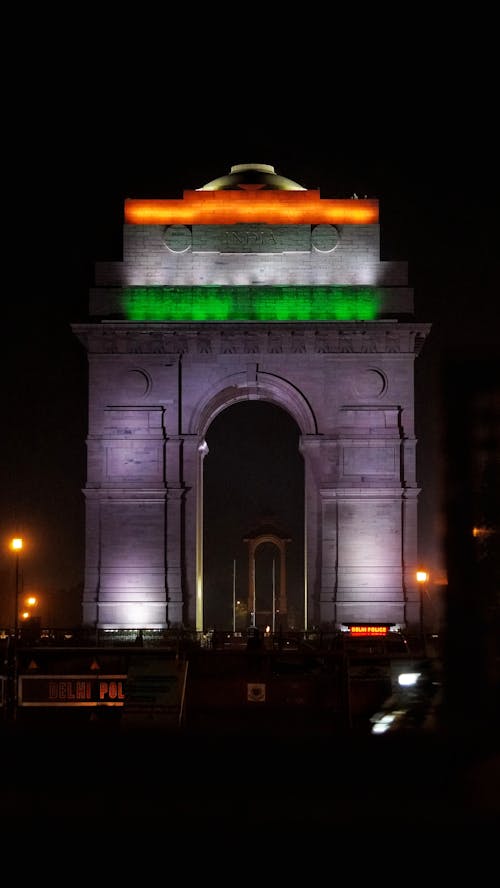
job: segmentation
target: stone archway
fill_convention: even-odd
[[[209,389],[203,399],[192,411],[189,433],[205,434],[208,427],[215,417],[225,408],[242,401],[264,400],[286,410],[296,422],[303,435],[317,434],[317,425],[313,410],[302,392],[285,378],[273,374],[262,372],[258,364],[247,364],[246,370],[237,372],[223,379],[220,384]]]
[[[296,444],[288,448],[288,464],[292,458],[289,454],[295,449],[298,466],[289,469],[294,473],[293,478],[288,477],[286,497],[300,482],[300,530],[295,519],[292,559],[293,577],[292,587],[295,617],[304,628],[307,592],[304,557],[304,509],[305,491],[304,460],[300,451],[301,433],[297,418],[309,429],[314,428],[315,420],[299,392],[284,380],[272,381],[270,385],[260,385],[247,386],[242,376],[239,386],[222,389],[213,393],[209,401],[198,411],[196,419],[207,432],[198,448],[200,466],[197,474],[198,482],[197,535],[198,581],[197,599],[198,603],[197,624],[198,628],[221,623],[214,616],[214,607],[207,596],[212,596],[221,589],[211,581],[205,589],[207,557],[210,564],[210,553],[205,551],[205,513],[207,508],[211,508],[205,489],[205,474],[213,454],[211,444],[207,444],[210,426],[222,420],[222,414],[228,414],[227,421],[230,428],[232,408],[258,406],[267,407],[283,415],[283,420],[278,425],[283,434],[290,434],[291,427],[295,428]],[[287,623],[287,597],[286,593],[287,573],[285,558],[279,557],[279,589],[277,601],[277,612],[280,616],[283,629]],[[282,463],[274,464],[270,472],[268,454],[260,453],[260,464],[265,463],[270,473],[267,478],[270,491],[279,480]],[[255,440],[252,436],[257,417],[245,424],[246,434],[242,432],[240,423],[234,445],[235,450],[246,449],[241,440],[249,433],[254,447]],[[261,509],[254,510],[242,517],[241,534],[237,542],[244,542],[248,532],[249,522],[258,522]],[[279,528],[261,542],[274,540],[281,552],[280,539],[291,541],[286,534],[280,536]],[[288,525],[287,513],[290,507],[287,503],[279,524]],[[226,585],[226,600],[229,575],[227,570],[222,576],[222,585]],[[238,550],[237,546],[230,550],[227,559],[227,565]],[[230,543],[228,537],[221,537],[219,543],[225,547]],[[239,583],[246,568],[240,563],[238,577]],[[219,490],[218,500],[223,499],[223,492]],[[240,585],[239,595],[246,597]],[[243,491],[238,487],[240,501]],[[269,506],[269,493],[267,497],[267,509]],[[269,420],[271,414],[265,413]]]
[[[250,617],[250,626],[258,626],[258,615],[256,587],[256,572],[255,568],[256,554],[259,547],[266,543],[270,543],[277,549],[279,557],[279,575],[278,594],[275,596],[275,575],[273,569],[272,630],[285,631],[288,627],[288,610],[286,552],[286,544],[291,542],[290,538],[285,538],[273,531],[257,530],[254,534],[249,535],[244,541],[248,544],[248,613]]]

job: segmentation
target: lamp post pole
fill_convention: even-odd
[[[19,608],[19,552],[16,550],[16,561],[15,570],[16,574],[15,583],[15,602],[14,625],[13,669],[13,709],[12,714],[14,722],[17,717],[17,710],[18,694],[17,685],[18,677],[17,658],[18,636]]]
[[[429,573],[423,569],[419,569],[416,573],[416,577],[419,588],[420,595],[419,600],[419,611],[420,633],[421,644],[422,650],[422,654],[425,654],[425,643],[424,620],[424,602],[423,604],[424,593],[429,577]]]
[[[14,622],[14,638],[17,639],[18,631],[18,614],[19,592],[19,555],[16,551],[15,564],[15,599]]]
[[[13,660],[13,682],[12,699],[13,709],[12,713],[14,721],[16,719],[17,709],[17,660],[18,632],[19,618],[18,620],[19,602],[20,570],[20,553],[23,547],[23,540],[19,537],[14,537],[11,542],[11,547],[15,554],[15,591],[14,614]]]
[[[274,638],[275,631],[276,621],[276,604],[275,581],[275,561],[273,558],[272,567],[272,633]]]

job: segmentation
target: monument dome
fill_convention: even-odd
[[[249,163],[233,165],[229,174],[212,180],[197,190],[199,191],[232,190],[307,190],[293,180],[277,174],[273,166],[266,164]]]

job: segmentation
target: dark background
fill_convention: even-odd
[[[68,102],[59,95],[43,107],[34,103],[36,127],[25,126],[12,142],[21,154],[9,220],[13,244],[8,265],[14,276],[4,298],[2,429],[0,495],[0,626],[7,621],[13,580],[13,558],[6,545],[12,533],[21,532],[27,544],[23,559],[24,588],[41,594],[44,622],[66,626],[79,621],[84,558],[84,500],[87,418],[87,356],[71,330],[71,323],[86,320],[88,289],[93,283],[94,261],[121,259],[124,200],[128,197],[174,198],[228,172],[234,163],[271,163],[277,172],[309,188],[319,188],[323,199],[365,194],[380,201],[381,259],[409,261],[409,283],[415,290],[415,319],[433,326],[415,366],[420,531],[418,556],[429,567],[437,587],[445,583],[443,484],[447,456],[443,427],[443,369],[452,357],[471,362],[489,355],[494,365],[499,349],[496,171],[490,120],[476,107],[461,105],[460,90],[452,90],[446,103],[412,94],[395,104],[393,89],[379,87],[378,98],[353,115],[355,100],[346,109],[316,106],[302,116],[293,102],[271,103],[245,91],[237,104],[218,101],[206,90],[199,102],[172,103],[169,98],[137,102],[146,89],[145,75],[128,94],[117,88],[125,74],[117,72],[102,89],[83,83]],[[252,405],[264,415],[262,424],[240,411],[244,437],[239,437],[237,420],[229,427],[229,411],[217,418],[208,434],[213,472],[219,464],[223,476],[206,479],[220,493],[211,526],[223,535],[223,510],[234,532],[206,561],[214,588],[223,588],[225,614],[232,594],[233,558],[238,557],[238,583],[246,567],[231,509],[238,497],[237,480],[230,480],[228,458],[216,454],[217,437],[227,442],[233,455],[246,456],[240,445],[266,449],[270,432],[267,405]],[[241,520],[250,527],[263,511],[281,512],[281,521],[293,532],[301,505],[287,505],[286,484],[277,480],[275,502],[269,495],[269,475],[258,491],[256,465],[253,489]],[[289,417],[275,410],[273,439],[294,444]],[[290,450],[276,452],[277,466],[295,458]],[[31,131],[30,150],[26,153],[26,132]]]

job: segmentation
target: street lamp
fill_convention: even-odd
[[[18,629],[19,585],[20,587],[20,553],[23,548],[23,539],[19,537],[14,537],[11,541],[10,545],[15,554],[15,599],[14,622],[14,638],[17,639]]]
[[[18,626],[19,595],[20,579],[20,554],[23,548],[23,539],[19,537],[14,537],[11,541],[10,546],[15,555],[15,599],[14,622],[13,657],[13,692],[12,696],[13,706],[13,717],[16,718],[17,700],[17,648]]]
[[[419,585],[420,597],[419,605],[420,607],[420,634],[421,638],[422,652],[425,653],[424,615],[423,597],[426,589],[429,578],[429,573],[423,569],[418,569],[416,572],[416,580]]]

